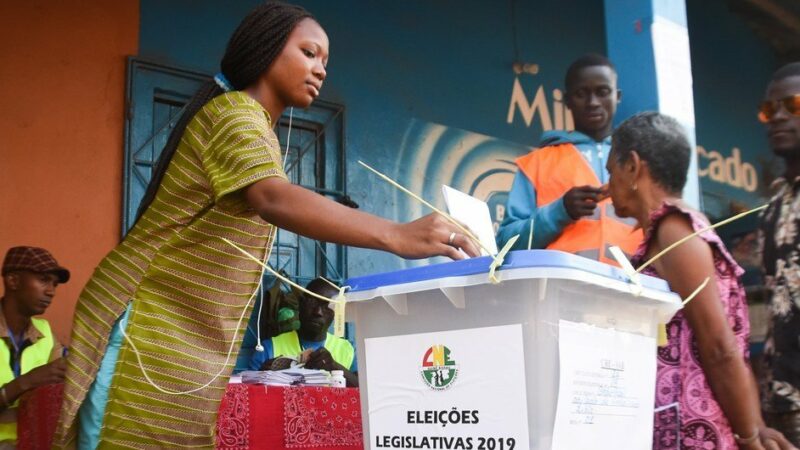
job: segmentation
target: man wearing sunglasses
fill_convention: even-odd
[[[758,118],[766,127],[769,144],[774,154],[785,162],[785,173],[775,183],[776,193],[770,201],[768,208],[762,214],[759,234],[765,283],[771,292],[768,303],[770,316],[767,339],[765,345],[765,375],[762,385],[762,406],[767,425],[779,430],[796,446],[800,446],[800,194],[800,87],[800,61],[784,66],[774,73],[759,111]]]

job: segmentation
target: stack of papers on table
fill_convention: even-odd
[[[319,370],[300,368],[296,367],[277,371],[244,371],[240,373],[242,382],[248,384],[257,384],[281,386],[302,385],[327,386],[331,385],[329,373],[323,370]]]

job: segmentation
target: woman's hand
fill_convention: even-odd
[[[403,257],[411,259],[425,258],[431,255],[446,256],[455,260],[463,259],[467,256],[473,257],[481,255],[479,246],[458,227],[436,212],[411,222],[396,225],[396,232],[390,237],[391,252]],[[463,250],[463,254],[457,249]]]
[[[759,443],[764,450],[797,450],[797,448],[793,445],[784,437],[782,433],[777,430],[765,426],[759,429]],[[760,447],[751,447],[755,449]]]

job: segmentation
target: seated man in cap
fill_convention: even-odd
[[[17,399],[24,393],[42,385],[61,382],[65,375],[64,348],[56,340],[46,319],[32,317],[44,313],[51,302],[59,283],[66,283],[70,276],[69,271],[60,266],[47,250],[34,247],[14,247],[8,251],[3,262],[2,273],[4,291],[0,301],[0,449],[14,444],[17,438],[16,425]]]
[[[327,332],[334,318],[334,313],[329,302],[304,294],[300,297],[299,306],[300,330],[290,331],[262,341],[264,351],[254,353],[250,363],[250,370],[266,370],[272,367],[272,360],[277,357],[285,356],[294,358],[303,355],[306,369],[342,370],[348,387],[358,387],[357,366],[354,349],[350,342]],[[328,298],[333,298],[339,292],[321,278],[315,278],[306,287],[309,291]]]

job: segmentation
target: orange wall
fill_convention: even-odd
[[[123,115],[126,57],[138,52],[139,0],[108,1],[104,0],[30,1],[0,1],[0,253],[15,245],[34,245],[49,249],[59,261],[72,272],[72,280],[58,288],[55,299],[46,314],[61,342],[68,341],[75,301],[97,263],[119,241],[123,150]]]

